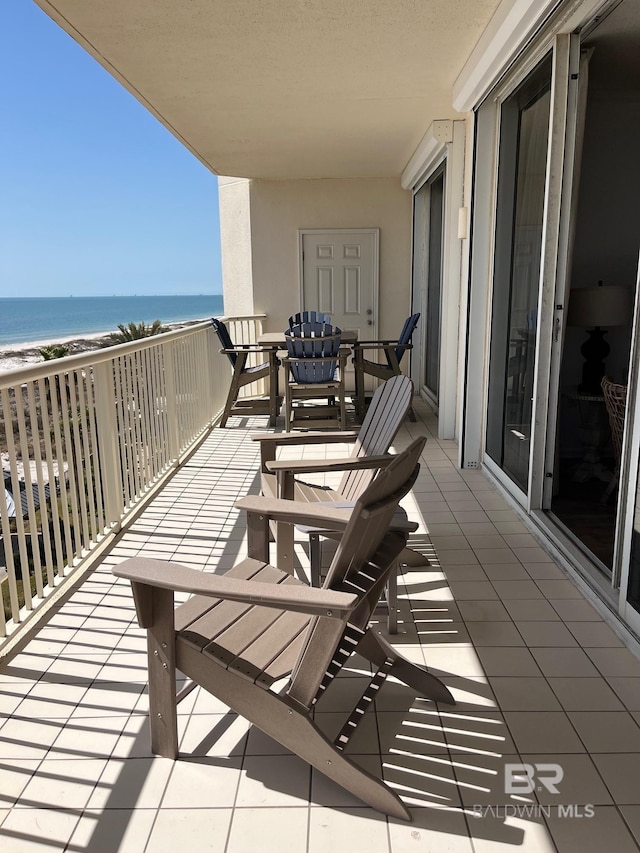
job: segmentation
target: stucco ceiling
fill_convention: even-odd
[[[451,107],[451,86],[498,4],[498,0],[51,0],[37,0],[38,4],[168,127],[201,161],[218,174],[267,178],[399,176],[432,120],[456,116]]]

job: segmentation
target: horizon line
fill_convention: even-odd
[[[163,293],[147,294],[95,294],[91,295],[83,294],[53,295],[15,296],[0,296],[0,299],[12,300],[39,299],[45,298],[50,299],[91,298],[120,298],[173,297],[198,296],[222,296],[223,292],[215,292],[211,293],[201,292],[196,293],[181,293],[167,294]]]

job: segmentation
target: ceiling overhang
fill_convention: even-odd
[[[454,118],[452,86],[499,3],[494,0],[285,0],[36,0],[46,13],[87,50],[209,168],[219,174],[270,179],[400,176],[432,120]]]

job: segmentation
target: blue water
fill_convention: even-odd
[[[108,333],[117,330],[118,323],[141,322],[150,323],[157,319],[164,323],[204,319],[223,314],[223,299],[221,295],[210,294],[194,296],[136,296],[82,297],[0,298],[0,346],[26,342],[47,341],[100,332]]]

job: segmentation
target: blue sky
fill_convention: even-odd
[[[0,75],[2,95],[0,113],[0,296],[167,294],[221,293],[217,179],[99,65],[29,0],[0,0]]]

